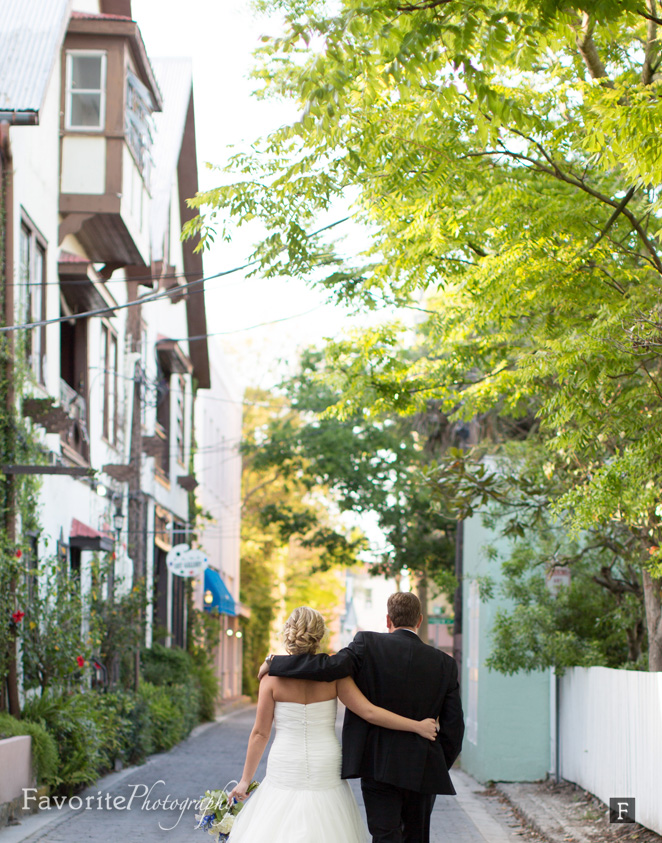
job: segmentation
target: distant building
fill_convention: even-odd
[[[498,584],[501,577],[499,564],[488,560],[486,549],[488,545],[505,550],[505,540],[494,531],[484,526],[479,514],[464,522],[463,585],[463,646],[461,686],[466,728],[462,751],[462,768],[480,781],[532,781],[544,778],[553,767],[552,738],[554,724],[552,688],[553,680],[549,671],[537,671],[507,676],[488,669],[484,663],[491,651],[491,633],[497,609],[506,605],[496,589],[492,599],[480,599],[478,577],[489,575]]]
[[[221,610],[219,642],[214,655],[223,699],[241,695],[242,634],[238,619],[242,616],[248,617],[251,612],[239,602],[240,572],[241,480],[242,393],[228,374],[229,367],[222,353],[216,349],[211,372],[211,388],[198,394],[195,411],[197,442],[195,461],[196,475],[200,482],[195,494],[202,512],[197,542],[209,557],[209,569],[205,579],[196,581],[195,598],[197,607],[215,613]]]
[[[345,576],[345,611],[340,620],[340,646],[345,647],[359,630],[369,631],[386,632],[386,606],[389,595],[399,590],[397,580],[370,574],[368,566],[357,567],[347,569]],[[408,578],[404,576],[400,584],[400,590],[408,590]]]

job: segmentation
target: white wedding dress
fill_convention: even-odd
[[[230,843],[353,843],[367,843],[369,835],[348,782],[340,778],[341,750],[335,732],[337,701],[333,699],[309,704],[276,702],[274,717],[276,733],[268,759],[266,776],[236,818],[230,837]]]

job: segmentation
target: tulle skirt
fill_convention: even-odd
[[[348,781],[341,781],[335,788],[308,790],[285,789],[271,783],[267,776],[246,803],[237,817],[230,835],[229,843],[368,843],[369,835]]]
[[[268,760],[266,776],[237,816],[228,843],[368,843],[369,835],[349,783],[340,779],[341,749],[335,734],[336,703],[334,699],[306,705],[284,702],[276,702],[274,719],[276,734]]]

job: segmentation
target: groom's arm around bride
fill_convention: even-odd
[[[456,663],[450,656],[420,641],[416,632],[422,620],[418,598],[410,592],[398,592],[390,597],[387,606],[388,633],[359,632],[349,646],[332,656],[320,655],[270,656],[269,671],[271,675],[331,682],[350,674],[370,702],[416,720],[426,717],[439,718],[439,734],[436,742],[431,743],[411,734],[400,733],[372,726],[347,710],[343,730],[343,763],[342,774],[344,778],[362,777],[364,788],[366,780],[425,794],[455,793],[448,771],[460,752],[464,728]]]

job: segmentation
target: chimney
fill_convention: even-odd
[[[118,15],[132,18],[131,0],[101,0],[101,12],[104,14]]]

